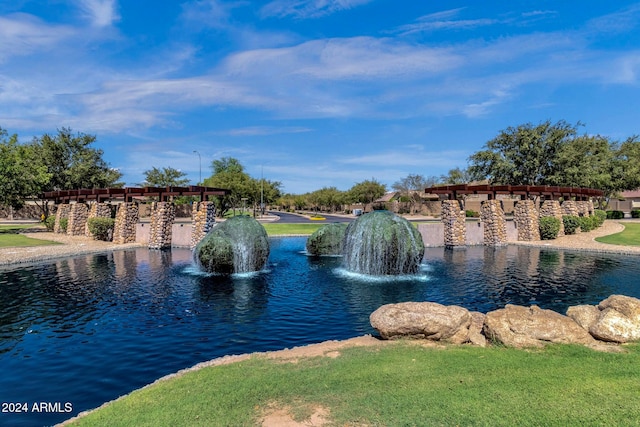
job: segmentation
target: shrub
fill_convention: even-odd
[[[557,238],[560,228],[560,220],[555,217],[541,217],[539,221],[539,226],[541,238],[543,240],[551,240]]]
[[[112,234],[114,227],[115,220],[111,218],[106,218],[96,217],[94,218],[88,218],[88,224],[89,230],[96,240],[100,240],[107,241],[111,240]]]
[[[67,231],[68,223],[68,218],[61,218],[60,221],[60,229],[63,231],[61,232],[65,232]]]
[[[580,217],[580,227],[582,232],[587,232],[592,230],[597,227],[596,226],[596,221],[594,216],[587,216],[583,217]]]
[[[465,213],[466,217],[469,218],[476,218],[480,217],[480,213],[473,210],[466,210]]]
[[[640,210],[636,209],[635,209],[631,211],[631,217],[634,218],[640,218]]]
[[[597,208],[594,212],[593,219],[595,227],[593,228],[597,228],[603,225],[604,221],[607,219],[607,215],[605,211],[598,209]]]
[[[571,215],[567,215],[562,217],[564,228],[565,234],[570,235],[575,234],[577,230],[580,226],[580,217]]]
[[[606,218],[609,219],[623,219],[624,217],[624,212],[617,210],[606,211]]]
[[[55,224],[55,216],[49,216],[45,218],[44,223],[44,224],[48,231],[53,231]]]

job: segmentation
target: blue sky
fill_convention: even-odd
[[[0,126],[25,141],[63,127],[98,136],[95,147],[103,149],[107,161],[122,172],[127,186],[141,183],[145,170],[170,166],[185,172],[194,183],[199,179],[199,152],[203,177],[211,175],[210,161],[228,156],[238,158],[250,175],[283,182],[284,192],[303,193],[331,185],[343,190],[372,177],[389,186],[409,174],[440,175],[455,167],[467,167],[467,158],[506,127],[549,120],[585,123],[581,131],[623,140],[640,132],[640,1],[545,1],[285,0],[257,1],[0,0]]]

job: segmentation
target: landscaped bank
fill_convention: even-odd
[[[636,425],[640,415],[640,401],[637,397],[640,380],[640,346],[628,346],[623,354],[600,353],[580,346],[555,345],[542,350],[527,351],[501,347],[482,348],[466,346],[419,345],[423,342],[392,341],[382,342],[373,340],[368,346],[356,344],[345,348],[337,343],[306,347],[312,357],[302,357],[300,352],[281,352],[257,354],[237,362],[183,373],[134,392],[70,424],[80,426],[177,426],[181,425],[226,426],[282,425],[291,419],[308,422],[300,425],[366,425],[370,426],[423,425],[541,426]]]

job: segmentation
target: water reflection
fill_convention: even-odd
[[[614,286],[607,286],[607,278],[613,270],[617,271],[633,264],[630,257],[598,255],[575,252],[567,252],[520,246],[506,246],[493,248],[480,246],[451,250],[440,248],[429,248],[425,257],[433,263],[436,273],[434,277],[436,283],[444,289],[438,296],[449,303],[463,305],[469,308],[485,312],[500,308],[507,304],[529,305],[534,304],[561,312],[565,311],[570,305],[598,302],[615,292],[621,283]],[[627,279],[637,284],[640,279],[630,275]],[[627,289],[627,294],[638,294],[637,288],[631,291]]]

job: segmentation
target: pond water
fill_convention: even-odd
[[[640,264],[637,257],[559,251],[513,246],[496,248],[474,247],[456,250],[427,248],[420,274],[391,280],[368,280],[340,269],[340,258],[312,258],[304,255],[305,238],[271,238],[271,253],[266,271],[242,277],[227,278],[201,275],[192,267],[190,250],[154,251],[140,249],[62,259],[54,262],[0,269],[0,363],[4,371],[0,379],[0,400],[7,411],[9,403],[27,404],[28,413],[0,413],[0,425],[51,425],[147,384],[164,375],[222,355],[270,350],[373,333],[368,315],[383,304],[407,301],[433,301],[485,312],[510,304],[537,305],[564,313],[569,305],[596,303],[614,293],[640,297]],[[48,403],[44,412],[33,412],[33,404]]]

